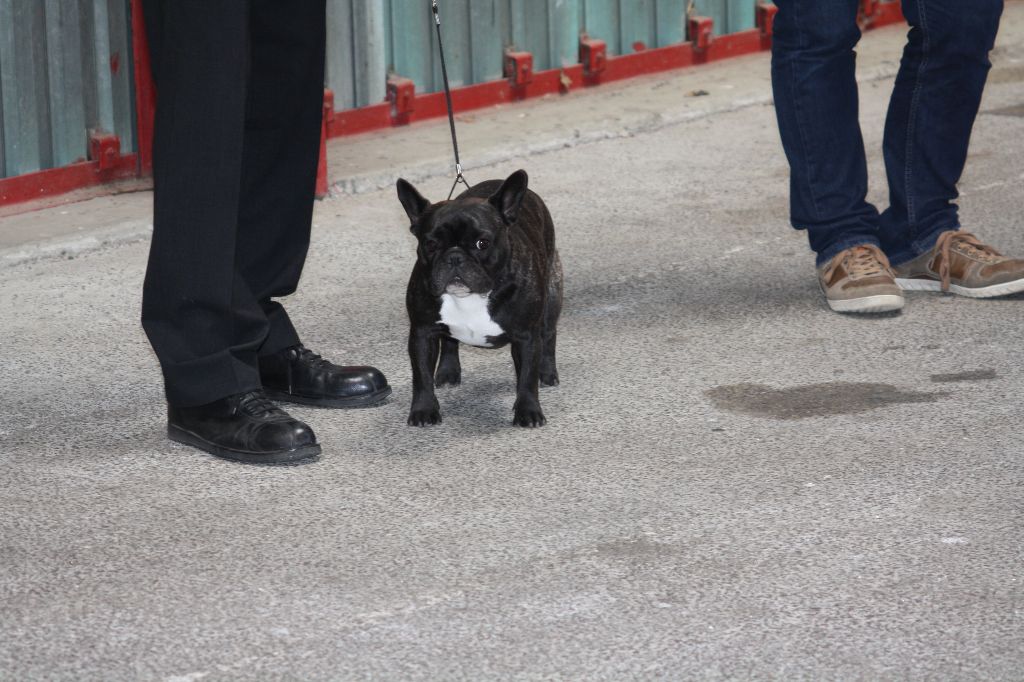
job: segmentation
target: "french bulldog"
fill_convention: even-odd
[[[407,423],[418,427],[441,423],[440,407],[434,387],[461,383],[459,342],[486,348],[511,347],[517,382],[513,424],[525,427],[541,427],[546,421],[539,402],[538,383],[550,386],[560,383],[555,360],[557,324],[563,300],[563,279],[561,263],[555,247],[554,225],[542,199],[528,188],[528,174],[520,169],[505,179],[480,182],[452,200],[430,203],[404,178],[397,181],[398,197],[410,220],[410,229],[417,239],[417,258],[408,284],[406,302],[411,325],[408,346],[413,374],[413,400]]]

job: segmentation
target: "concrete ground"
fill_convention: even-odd
[[[559,351],[562,386],[541,393],[549,426],[525,431],[509,426],[514,386],[509,351],[464,350],[464,385],[440,393],[445,422],[429,431],[405,426],[410,393],[403,294],[415,246],[392,190],[374,188],[405,172],[433,199],[446,193],[444,121],[332,144],[339,191],[317,207],[314,238],[301,289],[287,304],[308,345],[341,362],[374,362],[388,374],[396,394],[386,407],[359,411],[291,410],[314,426],[325,449],[319,461],[292,467],[252,467],[226,462],[166,441],[159,369],[138,324],[149,196],[135,193],[1,219],[0,234],[13,234],[0,257],[4,341],[0,351],[0,678],[89,680],[801,678],[806,679],[1024,679],[1024,434],[1021,430],[1023,296],[987,302],[913,293],[902,315],[843,318],[826,310],[803,236],[787,227],[787,175],[769,98],[767,54],[731,62],[473,115],[460,126],[473,181],[525,168],[555,217],[568,282]],[[1008,252],[1024,254],[1021,208],[1024,203],[1024,5],[1010,2],[962,188],[963,224]],[[889,27],[865,36],[861,109],[876,201],[886,201],[879,138],[903,30]],[[35,224],[48,242],[23,238]]]

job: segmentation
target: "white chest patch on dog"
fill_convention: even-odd
[[[492,319],[488,310],[488,295],[472,294],[464,296],[456,296],[446,293],[441,296],[440,323],[447,325],[451,336],[466,344],[482,347],[492,347],[487,337],[496,337],[504,334],[504,330]]]

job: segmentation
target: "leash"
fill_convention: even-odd
[[[448,197],[449,201],[460,181],[469,189],[470,186],[464,175],[460,159],[454,119],[452,100],[444,55],[441,34],[441,23],[438,5],[438,0],[432,0],[432,11],[435,23],[446,101],[451,134],[454,151],[456,177]]]

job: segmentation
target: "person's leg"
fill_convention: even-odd
[[[867,170],[865,150],[858,117],[859,112],[854,49],[861,35],[857,23],[858,0],[775,0],[779,9],[773,28],[772,83],[780,135],[790,167],[791,222],[795,228],[807,230],[811,250],[816,251],[819,282],[829,307],[838,312],[863,313],[885,312],[901,308],[904,300],[878,242],[878,210],[867,202]]]
[[[858,120],[858,92],[855,77],[855,46],[860,36],[857,20],[858,0],[777,0],[778,12],[774,23],[771,73],[775,105],[782,142],[791,170],[791,220],[794,227],[807,231],[811,248],[816,252],[818,266],[823,265],[840,252],[857,245],[878,244],[878,211],[866,201],[867,173],[864,145]]]
[[[1003,6],[1002,0],[977,0],[966,9],[954,0],[904,0],[903,9],[912,28],[893,95],[887,120],[884,150],[890,189],[890,207],[883,216],[883,237],[896,268],[898,284],[907,290],[946,291],[977,299],[1024,292],[1024,259],[1004,256],[969,232],[960,231],[955,189],[966,161],[970,136],[990,66],[989,53],[994,43]]]
[[[235,266],[249,58],[249,3],[193,0],[145,0],[144,17],[150,37],[158,97],[154,149],[154,232],[144,287],[142,323],[164,371],[168,410],[167,437],[224,458],[261,463],[287,462],[317,456],[321,450],[311,429],[271,403],[262,392],[257,351],[269,333],[266,315]]]
[[[248,62],[248,3],[195,0],[146,0],[144,12],[152,40],[157,92],[154,152],[154,231],[143,293],[142,323],[163,369],[168,403],[176,407],[193,407],[261,387],[256,353],[267,335],[267,319],[246,283],[236,275],[235,262]]]
[[[882,217],[882,245],[894,265],[902,264],[931,249],[942,232],[959,229],[956,185],[965,165],[971,131],[979,106],[990,65],[989,52],[993,48],[1003,4],[1002,0],[975,0],[967,5],[959,0],[903,0],[902,9],[911,27],[889,107],[883,147],[890,192],[890,205]]]
[[[246,109],[241,191],[238,204],[239,234],[236,267],[265,312],[271,325],[268,337],[260,349],[260,355],[269,355],[299,343],[299,338],[284,308],[272,298],[290,295],[296,290],[309,245],[319,150],[324,83],[325,37],[325,0],[305,0],[299,3],[286,3],[279,0],[252,0],[250,17],[251,73]]]
[[[369,366],[337,366],[302,346],[297,333],[283,306],[273,299],[292,294],[298,285],[309,245],[321,129],[325,49],[325,0],[305,0],[300,3],[287,3],[276,0],[251,0],[250,30],[252,67],[246,112],[242,188],[239,200],[239,243],[235,265],[269,320],[269,332],[259,351],[260,376],[266,393],[274,399],[328,407],[360,407],[380,404],[392,391],[381,371]]]

